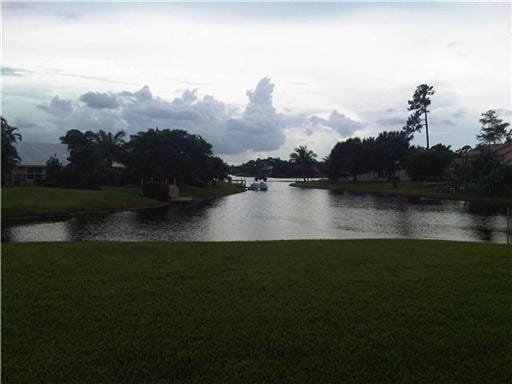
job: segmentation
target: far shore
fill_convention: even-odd
[[[473,201],[503,205],[508,205],[512,204],[512,198],[493,197],[481,196],[473,193],[457,191],[453,193],[443,190],[428,186],[421,182],[403,181],[398,182],[395,188],[391,182],[377,181],[368,181],[352,182],[344,181],[335,183],[325,179],[320,180],[302,181],[291,183],[290,186],[300,188],[321,189],[325,189],[342,192],[368,193],[383,196],[400,196],[426,198],[444,200]]]

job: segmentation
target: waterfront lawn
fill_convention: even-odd
[[[195,199],[202,200],[208,200],[225,196],[238,193],[245,191],[245,188],[232,184],[224,182],[217,182],[216,186],[210,185],[203,188],[199,187],[189,186],[187,185],[180,187],[180,194],[184,197],[191,197]]]
[[[2,382],[145,383],[378,383],[503,383],[512,381],[512,313],[511,290],[512,248],[494,244],[433,241],[390,240],[332,241],[235,242],[231,243],[160,242],[100,243],[95,242],[2,244]]]
[[[2,188],[2,219],[13,219],[23,217],[33,217],[59,215],[63,215],[71,213],[128,208],[141,208],[162,205],[158,200],[143,197],[139,188],[131,187],[105,187],[97,191],[39,187],[16,187]]]
[[[395,195],[433,198],[457,200],[473,200],[493,202],[507,204],[512,204],[512,198],[498,198],[485,196],[475,191],[469,191],[465,192],[457,191],[451,194],[447,186],[440,187],[430,186],[422,182],[406,181],[399,181],[396,188],[391,182],[373,181],[362,181],[358,182],[340,181],[334,183],[325,178],[318,180],[313,180],[305,182],[296,182],[290,185],[295,187],[319,189],[327,189],[339,191],[366,192],[387,195]]]

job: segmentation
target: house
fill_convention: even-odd
[[[496,157],[501,164],[506,165],[512,166],[512,142],[509,142],[501,144],[492,144],[489,148],[491,152],[496,155]],[[473,149],[462,155],[460,159],[458,159],[457,164],[462,165],[466,161],[470,163],[476,159],[481,153],[481,149],[477,148]],[[486,146],[482,146],[482,148],[487,148]]]
[[[507,142],[509,143],[495,145],[491,150],[496,154],[501,164],[505,165],[512,166],[512,142]]]
[[[46,179],[46,163],[52,156],[57,158],[61,164],[65,166],[69,163],[68,159],[69,153],[67,145],[58,143],[41,143],[21,141],[15,144],[20,161],[13,170],[11,176],[10,184],[19,186],[36,184]],[[113,162],[112,167],[120,169],[125,168],[123,164]]]
[[[15,144],[20,161],[13,170],[11,176],[11,185],[32,185],[46,179],[46,163],[53,155],[65,166],[68,162],[69,153],[66,145],[58,143],[39,143],[22,141]]]

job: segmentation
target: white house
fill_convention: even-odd
[[[12,172],[10,183],[12,185],[32,185],[46,179],[46,163],[52,156],[57,158],[62,165],[68,165],[69,152],[66,144],[54,143],[39,143],[22,141],[15,144],[20,161]],[[124,168],[124,165],[113,161],[112,168]]]
[[[11,184],[16,185],[32,185],[39,181],[46,179],[46,163],[52,156],[56,157],[64,166],[68,163],[69,151],[68,153],[67,145],[58,143],[38,143],[21,141],[15,144],[18,155],[21,160],[13,170],[11,177]]]

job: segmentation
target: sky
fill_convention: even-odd
[[[124,131],[130,134],[151,128],[180,128],[201,136],[212,144],[214,153],[231,163],[269,156],[287,158],[297,145],[306,145],[321,157],[327,156],[336,142],[355,136],[374,136],[383,131],[401,130],[408,115],[407,104],[418,84],[426,83],[435,87],[429,118],[430,142],[451,145],[455,149],[467,144],[474,145],[480,126],[478,120],[482,112],[495,108],[507,122],[511,117],[511,3],[120,3],[39,3],[3,2],[2,7],[2,114],[10,124],[19,128],[25,141],[56,142],[68,129]],[[425,145],[424,133],[415,135],[413,144]]]

